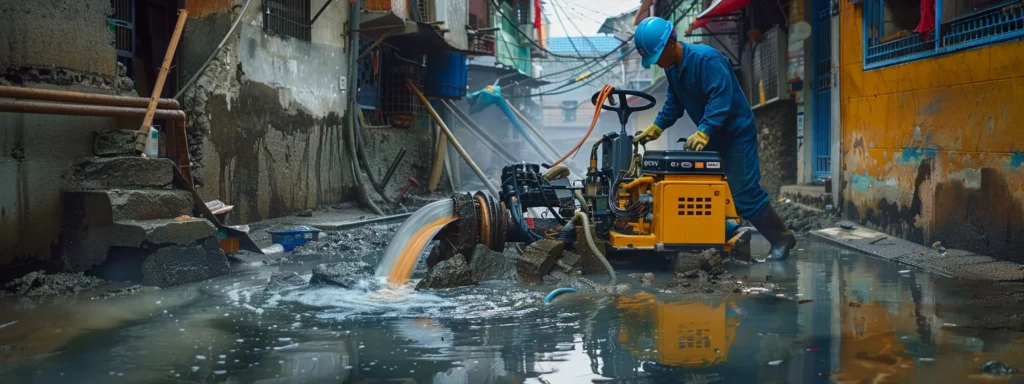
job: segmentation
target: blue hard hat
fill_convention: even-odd
[[[648,17],[642,21],[636,28],[634,36],[634,45],[642,57],[642,64],[644,68],[648,68],[657,62],[674,30],[672,23],[662,18],[656,17]]]

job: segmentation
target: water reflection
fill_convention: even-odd
[[[982,380],[977,367],[989,359],[1024,368],[1024,334],[959,327],[978,315],[977,306],[968,305],[962,288],[942,279],[882,261],[816,245],[807,245],[793,261],[734,268],[733,274],[779,283],[784,294],[679,296],[659,291],[670,277],[622,295],[565,294],[548,306],[539,300],[550,287],[494,285],[431,293],[411,292],[404,299],[381,302],[356,291],[307,286],[269,295],[261,289],[273,268],[197,285],[98,301],[6,302],[0,313],[0,329],[0,382],[111,382],[352,383],[567,383],[604,381],[643,383],[757,382],[780,383],[817,382],[961,382]],[[308,274],[309,264],[280,267]]]

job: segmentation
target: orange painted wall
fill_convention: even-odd
[[[186,10],[188,11],[191,17],[199,18],[209,14],[231,8],[233,0],[186,0],[185,5]]]
[[[944,241],[945,246],[1024,262],[1024,186],[1024,42],[1011,41],[870,71],[863,70],[862,8],[840,0],[840,47],[841,173],[844,214],[852,219],[918,242]]]

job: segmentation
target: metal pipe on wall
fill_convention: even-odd
[[[30,101],[22,101],[11,99],[0,99],[0,112],[70,115],[112,117],[136,117],[141,118],[146,116],[147,108],[138,108],[111,106],[103,106]],[[178,121],[183,121],[185,117],[185,111],[158,109],[154,111],[154,118]]]
[[[148,106],[150,98],[119,96],[44,89],[8,86],[0,86],[0,97],[19,99],[24,99],[80,103],[106,106],[137,107],[144,108]],[[179,110],[180,106],[177,100],[170,99],[159,99],[157,108],[167,110]]]

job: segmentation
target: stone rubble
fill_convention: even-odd
[[[348,261],[346,262],[330,263],[317,265],[312,271],[312,275],[309,282],[311,284],[324,284],[333,285],[348,289],[355,288],[362,282],[369,281],[374,273],[374,268],[370,264],[360,261]]]
[[[428,271],[427,276],[418,282],[415,289],[417,290],[436,289],[445,289],[476,285],[479,282],[474,278],[474,274],[464,256],[460,254],[456,255],[446,260],[441,261]]]
[[[62,273],[48,274],[44,271],[38,271],[29,273],[22,277],[14,280],[6,284],[5,288],[14,294],[28,296],[59,295],[76,293],[82,290],[90,289],[105,284],[105,280],[90,276],[85,276],[83,272],[75,273]]]

